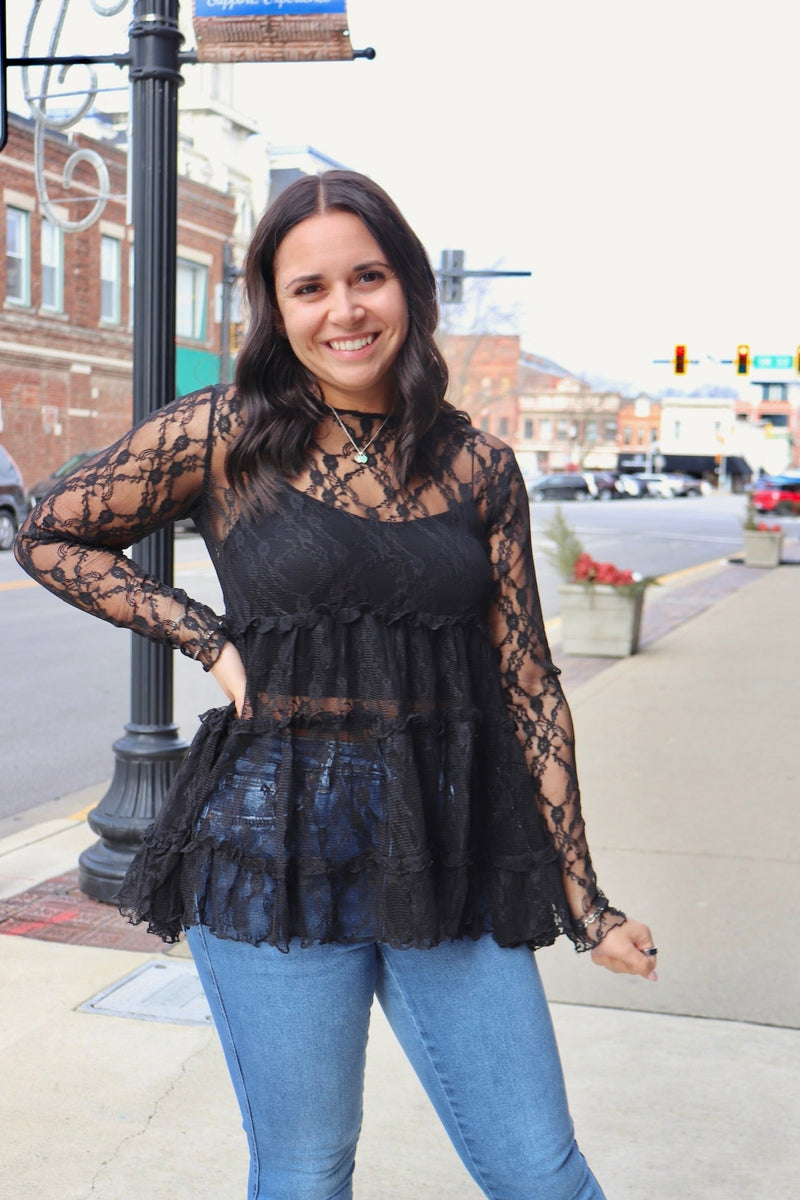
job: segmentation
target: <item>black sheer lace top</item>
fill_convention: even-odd
[[[528,501],[521,475],[509,447],[466,424],[439,437],[436,472],[398,491],[390,470],[395,423],[387,422],[361,464],[345,439],[315,442],[302,475],[279,483],[275,509],[249,518],[228,483],[225,456],[243,421],[233,388],[213,388],[180,398],[69,476],[31,514],[17,538],[18,561],[43,585],[81,609],[181,650],[210,668],[228,638],[237,645],[246,667],[247,693],[241,716],[230,705],[208,713],[118,896],[121,910],[170,941],[198,921],[222,937],[287,946],[289,942],[380,940],[396,946],[430,946],[446,938],[491,934],[502,944],[544,946],[564,932],[582,949],[624,919],[599,892],[586,841],[576,777],[571,719],[546,642],[531,553]],[[191,515],[202,532],[226,599],[224,617],[143,573],[122,551],[166,522]],[[383,417],[339,411],[360,445],[376,433]]]

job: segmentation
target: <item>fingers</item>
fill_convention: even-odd
[[[592,961],[615,973],[626,973],[638,975],[652,982],[657,982],[658,977],[656,972],[657,952],[651,932],[647,926],[629,919],[621,925],[610,930],[599,944],[591,952]]]

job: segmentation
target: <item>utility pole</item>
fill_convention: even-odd
[[[465,278],[531,277],[531,271],[487,270],[473,270],[464,268],[465,254],[464,250],[442,250],[440,266],[436,274],[440,284],[440,296],[443,304],[458,303],[463,302],[463,282]]]

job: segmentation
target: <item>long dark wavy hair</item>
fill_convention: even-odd
[[[291,229],[309,217],[332,210],[353,213],[364,223],[401,283],[408,310],[409,330],[393,367],[395,394],[394,407],[398,420],[393,467],[397,484],[404,486],[414,475],[428,473],[435,464],[435,444],[444,427],[469,420],[444,400],[448,379],[447,366],[433,338],[438,320],[437,283],[424,247],[389,196],[372,179],[355,172],[333,169],[318,176],[305,176],[289,186],[269,207],[256,228],[244,264],[245,287],[250,311],[249,328],[237,359],[235,382],[244,409],[245,425],[228,452],[227,469],[232,486],[249,512],[275,507],[276,477],[293,478],[303,469],[315,425],[328,415],[317,379],[299,362],[281,328],[273,269],[278,248]]]

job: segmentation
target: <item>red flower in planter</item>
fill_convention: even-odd
[[[756,529],[761,532],[780,533],[782,532],[782,528],[778,523],[770,525],[762,521],[757,524]]]
[[[631,589],[642,590],[656,581],[651,577],[644,578],[635,576],[631,570],[622,570],[610,563],[604,563],[596,561],[587,553],[581,553],[574,562],[572,582],[587,584],[603,584],[622,589]]]

